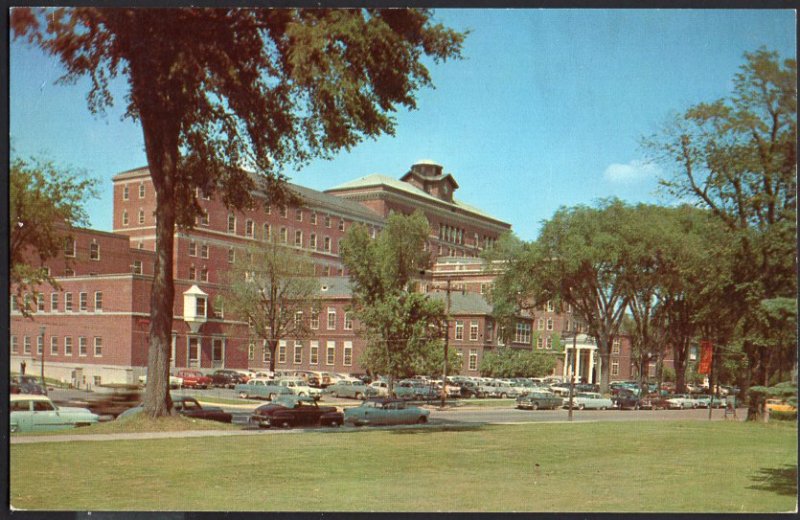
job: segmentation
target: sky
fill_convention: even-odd
[[[433,19],[459,31],[469,30],[460,59],[428,64],[435,88],[417,92],[417,110],[396,113],[396,135],[366,141],[329,161],[317,160],[299,171],[286,170],[292,181],[320,191],[375,172],[399,179],[418,160],[435,160],[460,184],[455,197],[511,224],[514,232],[524,240],[535,240],[542,224],[560,207],[594,203],[603,198],[618,197],[630,203],[670,203],[670,199],[657,191],[659,176],[670,175],[669,165],[648,163],[640,139],[655,132],[668,117],[694,104],[731,95],[734,76],[744,61],[744,53],[763,47],[796,60],[796,17],[792,10],[699,10],[437,9]],[[55,84],[64,71],[59,62],[19,39],[10,45],[10,139],[15,156],[46,158],[63,167],[82,170],[100,180],[101,198],[86,203],[93,229],[112,230],[112,175],[147,164],[140,126],[123,117],[127,84],[122,77],[111,84],[117,103],[103,115],[92,115],[87,108],[88,79],[72,85]]]

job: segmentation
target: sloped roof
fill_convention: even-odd
[[[399,191],[442,205],[454,207],[463,211],[477,215],[481,217],[508,225],[508,224],[482,211],[475,207],[456,199],[451,203],[442,200],[425,192],[409,183],[380,174],[371,174],[336,186],[324,191],[327,193],[344,191],[367,188],[386,186]]]
[[[451,291],[450,298],[450,315],[464,314],[489,315],[492,313],[493,307],[485,300],[484,296],[478,293],[463,293],[456,291]],[[436,291],[427,293],[430,298],[445,301],[446,293],[442,291]]]

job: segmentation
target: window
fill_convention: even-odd
[[[196,300],[196,316],[201,317],[206,317],[206,298],[202,297],[198,297]]]
[[[42,355],[44,346],[44,338],[42,335],[38,335],[40,336],[37,336],[37,353],[38,355]]]
[[[283,364],[287,363],[286,362],[287,348],[286,341],[282,340],[279,342],[278,351],[278,363]]]
[[[319,345],[318,341],[310,341],[310,365],[318,365],[319,361]]]
[[[123,226],[128,226],[129,224],[129,215],[127,211],[128,210],[123,210],[122,217],[122,222]]]
[[[76,253],[75,252],[76,245],[73,239],[69,237],[65,239],[64,246],[64,252],[65,256],[70,257],[75,257]]]
[[[294,322],[294,326],[296,330],[298,330],[302,327],[303,319],[303,313],[302,311],[299,311],[295,312]]]
[[[352,352],[353,348],[351,343],[353,342],[345,341],[343,345],[343,366],[352,366]]]
[[[138,223],[140,224],[144,224],[145,222],[145,217],[144,210],[140,208],[138,211]]]
[[[188,279],[193,280],[196,278],[196,269],[194,266],[190,266],[189,269]]]
[[[97,357],[102,357],[103,340],[102,337],[94,337],[94,356]]]
[[[455,325],[455,333],[454,338],[457,340],[463,340],[464,334],[464,322],[460,320],[456,320]]]
[[[328,308],[327,321],[327,330],[334,330],[336,327],[336,310],[333,308]]]
[[[326,228],[331,228],[331,218],[329,215],[325,215],[324,220],[324,224]]]
[[[200,272],[200,281],[204,282],[208,282],[208,269],[205,267],[203,267]]]
[[[127,184],[123,185],[123,189],[122,196],[123,200],[129,200],[129,186],[130,185]]]
[[[18,312],[19,308],[17,299],[15,295],[10,296],[10,307],[12,312]]]
[[[13,335],[11,335],[10,340],[11,348],[11,352],[14,353],[18,353],[18,343],[17,336]]]
[[[619,354],[620,352],[621,341],[619,337],[616,337],[613,339],[611,353],[614,354]]]
[[[80,292],[79,295],[79,311],[82,312],[86,312],[88,307],[88,294],[85,292]]]
[[[281,206],[280,209],[280,216],[283,218],[287,218],[288,214],[288,210],[286,206]]]
[[[302,355],[303,349],[301,341],[295,341],[294,348],[293,364],[302,364]]]
[[[228,251],[228,262],[230,263],[234,263],[235,261],[235,249],[231,247]]]
[[[67,335],[64,339],[64,355],[67,356],[71,356],[72,354],[73,338],[68,336]]]
[[[209,226],[209,218],[207,210],[203,210],[200,216],[200,224],[204,226]]]
[[[545,349],[550,350],[552,349],[552,337],[547,337],[545,340]]]
[[[228,214],[227,221],[227,232],[231,234],[235,234],[236,228],[236,218],[234,214]]]
[[[102,312],[103,308],[103,293],[99,291],[95,292],[94,299],[94,308],[95,312]]]
[[[58,312],[59,308],[59,293],[51,293],[51,312]]]
[[[311,233],[309,237],[309,248],[312,249],[316,249],[317,247],[317,238],[315,233]]]
[[[316,310],[312,310],[310,321],[310,328],[314,330],[320,329],[319,328],[319,312]]]
[[[344,317],[344,329],[347,330],[352,330],[353,326],[351,312],[345,312]]]
[[[29,336],[24,336],[23,341],[23,353],[28,354],[32,353],[31,352],[31,341]]]
[[[248,344],[248,360],[254,360],[255,356],[255,344],[254,340],[250,340]]]
[[[470,349],[469,354],[468,365],[468,369],[471,370],[477,370],[477,364],[478,366],[477,358],[478,358],[476,349]]]
[[[471,320],[470,323],[470,341],[476,341],[478,340],[479,330],[479,325],[477,320]]]
[[[280,231],[280,242],[286,244],[288,241],[288,233],[286,228],[281,226]]]
[[[254,236],[254,223],[252,220],[248,219],[245,224],[245,236],[253,238]]]
[[[537,321],[537,330],[544,330],[544,323],[545,323],[543,318],[539,318]]]
[[[44,312],[45,310],[45,303],[44,294],[40,293],[36,294],[37,307],[37,311],[40,312]]]
[[[195,241],[191,241],[189,242],[188,251],[188,255],[194,258],[197,254]]]
[[[295,240],[294,245],[297,247],[302,247],[303,245],[303,232],[299,230],[295,230]]]
[[[142,261],[140,260],[134,260],[133,267],[133,271],[131,271],[135,274],[141,275],[142,273]]]
[[[537,349],[543,349],[544,347],[544,338],[540,336],[538,336],[536,341],[536,345]]]
[[[206,243],[202,244],[200,250],[200,254],[201,258],[208,259],[209,257],[209,247]]]
[[[546,306],[548,312],[554,312],[554,305],[552,301],[547,301]]]
[[[317,216],[316,212],[312,212],[310,215],[310,222],[312,225],[316,225],[317,223]]]
[[[267,364],[271,363],[272,355],[272,354],[266,341],[265,339],[262,346],[263,350],[263,361],[266,365]]]
[[[334,365],[335,359],[335,341],[327,341],[326,358],[326,365]]]
[[[80,337],[79,338],[79,356],[87,356],[87,338],[82,336]]]
[[[324,248],[323,246],[324,251],[329,252],[331,251],[331,241],[330,237],[326,237],[328,236],[324,237]]]
[[[619,374],[619,363],[618,359],[616,359],[612,358],[611,363],[611,376],[618,376]]]
[[[554,328],[554,321],[552,318],[548,318],[547,321],[547,327],[546,327],[548,331],[552,331]]]
[[[271,239],[271,228],[269,224],[265,223],[262,227],[262,240],[267,241]]]
[[[345,232],[345,222],[343,218],[340,218],[338,222],[338,230],[343,232],[344,230]]]
[[[301,222],[303,219],[303,213],[301,208],[297,208],[295,211],[295,218],[296,220]]]
[[[143,182],[139,184],[139,197],[140,199],[145,197],[145,186]]]

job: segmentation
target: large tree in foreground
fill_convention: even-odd
[[[22,315],[29,316],[32,310],[30,298],[23,297],[31,291],[36,291],[43,283],[58,288],[55,277],[43,264],[63,254],[66,240],[71,240],[72,227],[88,225],[88,215],[84,206],[87,200],[96,196],[95,181],[80,173],[57,167],[51,162],[15,157],[11,162],[9,173],[9,228],[9,240],[8,249],[10,264],[10,281],[15,290],[13,296]],[[41,293],[34,293],[39,298]]]
[[[373,240],[364,226],[352,226],[342,241],[341,255],[350,275],[355,314],[363,329],[361,333],[365,337],[367,346],[359,362],[372,372],[389,376],[390,393],[395,378],[413,375],[414,369],[429,368],[433,350],[440,348],[445,326],[444,304],[440,301],[413,290],[413,281],[430,266],[431,258],[424,245],[430,233],[429,225],[424,215],[418,211],[409,216],[397,214],[389,215],[385,229]],[[438,359],[444,362],[443,353]]]
[[[432,83],[421,58],[427,56],[436,61],[459,55],[463,35],[431,22],[431,11],[408,9],[177,9],[63,8],[35,10],[20,7],[12,11],[12,28],[16,37],[23,37],[60,59],[68,71],[63,79],[71,82],[84,75],[90,76],[89,107],[94,113],[113,103],[108,81],[119,74],[128,80],[127,115],[141,124],[149,170],[156,193],[156,259],[151,301],[147,387],[144,402],[145,412],[151,416],[165,415],[171,410],[168,382],[170,339],[173,315],[173,236],[176,225],[191,227],[199,211],[195,188],[218,193],[229,207],[240,208],[253,204],[252,190],[263,189],[266,201],[278,203],[289,197],[281,170],[287,163],[302,164],[314,156],[329,156],[337,150],[350,148],[365,138],[393,132],[397,107],[415,108],[415,91]],[[254,175],[242,171],[242,163],[255,171]]]

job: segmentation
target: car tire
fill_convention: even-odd
[[[305,392],[301,392],[300,391],[299,396],[306,396],[306,393]]]
[[[503,393],[500,394],[500,398],[503,399],[507,398],[507,394],[503,392]]]
[[[684,409],[684,404],[682,403],[681,402],[678,406],[679,409],[682,410]]]
[[[336,392],[334,391],[335,392],[331,392],[331,396],[335,398],[339,397],[338,396]]]
[[[583,410],[585,409],[585,405],[583,404],[579,404],[577,408],[579,409],[577,410]]]
[[[248,397],[248,396],[247,392],[239,392],[238,396],[242,399],[247,399]]]
[[[361,400],[363,399],[363,395],[359,392],[356,392],[355,396],[354,396],[356,400]]]
[[[420,416],[417,421],[417,424],[426,424],[427,422],[427,417],[423,416]]]
[[[330,422],[330,426],[334,428],[337,428],[341,426],[341,423],[335,420],[334,420]]]
[[[274,401],[277,396],[278,395],[274,393],[270,393],[269,395],[269,399],[270,401]]]
[[[534,410],[538,410],[539,408],[539,404],[535,402],[532,405],[531,409]]]
[[[602,406],[601,405],[600,410],[607,410],[607,407],[606,406]]]

